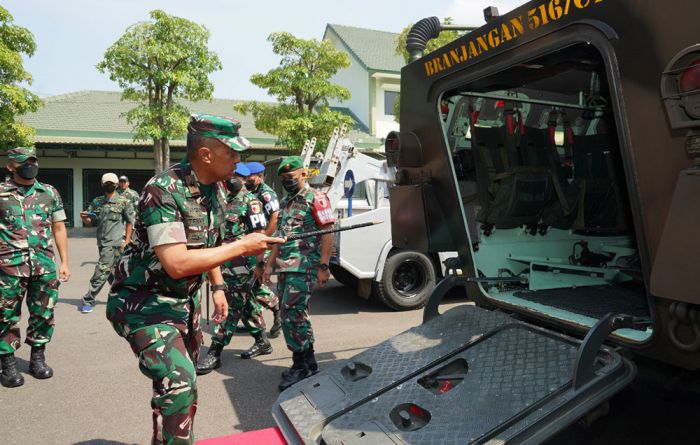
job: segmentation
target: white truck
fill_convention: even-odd
[[[327,193],[332,207],[338,214],[341,227],[378,220],[384,223],[356,230],[347,231],[336,234],[330,269],[334,277],[345,286],[355,288],[359,296],[366,298],[374,295],[387,306],[395,310],[415,309],[423,306],[436,284],[444,275],[445,267],[442,262],[447,258],[456,256],[456,253],[443,253],[433,256],[410,250],[394,248],[391,241],[391,223],[389,203],[389,188],[395,180],[395,168],[388,166],[386,161],[377,159],[359,152],[347,137],[346,130],[345,126],[339,130],[335,129],[324,154],[313,154],[315,140],[307,141],[300,155],[308,169],[315,160],[316,168],[310,169],[313,174],[309,180],[310,185],[323,190]],[[346,191],[354,187],[351,197],[346,198]],[[274,165],[279,164],[273,160],[265,164]]]

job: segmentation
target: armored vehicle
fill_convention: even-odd
[[[700,49],[697,25],[700,15],[697,0],[533,0],[500,17],[490,8],[485,25],[424,56],[425,43],[443,29],[436,17],[416,23],[406,42],[412,61],[402,69],[400,130],[386,139],[386,156],[397,167],[396,184],[390,191],[393,246],[428,253],[457,250],[462,274],[448,276],[436,286],[427,304],[423,324],[293,386],[280,395],[272,413],[289,443],[360,444],[539,444],[603,403],[635,378],[635,358],[644,356],[690,370],[700,368],[700,238],[697,234],[700,208]],[[475,304],[455,307],[441,314],[437,308],[446,291],[459,286]]]

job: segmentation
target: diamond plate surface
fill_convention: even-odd
[[[348,362],[342,362],[282,392],[271,412],[290,445],[323,443],[330,445],[394,444],[398,445],[477,443],[499,444],[526,441],[537,443],[594,407],[626,385],[634,377],[634,367],[609,350],[600,351],[597,378],[578,393],[572,391],[571,382],[579,341],[515,320],[506,315],[470,306],[459,306],[426,324],[411,329],[350,359],[373,369],[368,377],[354,382],[341,372]],[[468,361],[469,370],[463,381],[444,394],[436,394],[416,383],[420,379],[459,358]],[[411,403],[429,411],[431,417],[427,425],[415,431],[400,431],[388,417],[393,408]]]
[[[436,395],[417,384],[417,380],[430,370],[402,384],[373,400],[332,421],[323,429],[322,438],[328,444],[340,444],[357,433],[359,427],[372,421],[379,423],[405,444],[457,444],[472,443],[497,427],[569,383],[576,354],[576,346],[571,344],[533,332],[522,326],[511,326],[456,355],[468,361],[469,369],[464,381],[445,394]],[[400,432],[387,416],[393,407],[405,403],[413,403],[430,412],[432,420],[420,430],[409,432]]]
[[[508,316],[466,305],[454,308],[427,323],[411,329],[355,356],[352,360],[366,364],[372,368],[372,373],[366,378],[352,383],[342,376],[341,371],[345,363],[340,363],[290,388],[282,393],[273,407],[273,416],[290,443],[314,443],[323,425],[327,420],[351,406],[382,391],[387,390],[414,373],[447,355],[462,348],[501,326],[513,320]],[[313,388],[323,376],[328,376],[345,392],[345,396],[332,405],[316,410],[303,392],[311,392],[320,388]],[[294,432],[289,431],[292,424]]]

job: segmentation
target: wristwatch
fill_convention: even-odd
[[[329,264],[327,263],[320,263],[319,266],[320,269],[324,271],[327,271],[329,268]]]
[[[228,288],[226,284],[213,284],[215,285],[211,285],[210,289],[212,292],[219,291],[224,291],[224,292],[228,290]]]

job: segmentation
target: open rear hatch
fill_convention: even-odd
[[[582,341],[517,320],[510,316],[464,304],[313,376],[284,391],[273,407],[273,416],[289,444],[465,444],[511,444],[540,443],[600,404],[629,383],[635,375],[635,365],[602,343],[613,329],[633,326],[631,317],[610,314],[599,321]]]

